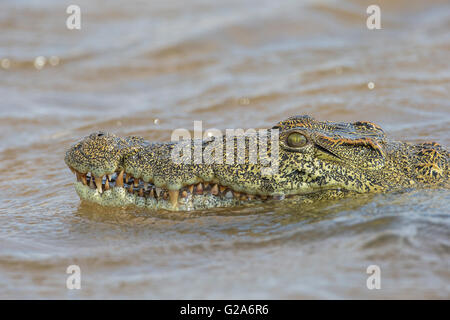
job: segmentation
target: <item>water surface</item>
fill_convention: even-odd
[[[193,128],[193,120],[202,120],[204,128],[265,128],[291,115],[308,114],[320,120],[348,121],[367,120],[381,125],[391,137],[412,142],[435,140],[448,148],[450,117],[450,6],[448,1],[378,0],[382,13],[382,30],[369,31],[366,27],[366,9],[371,1],[223,1],[215,3],[208,1],[76,1],[82,11],[82,30],[72,31],[65,29],[66,8],[72,1],[27,1],[3,0],[0,15],[0,60],[8,59],[0,69],[0,168],[3,182],[0,186],[0,298],[350,298],[450,298],[450,195],[448,190],[416,190],[380,195],[370,195],[298,207],[285,202],[188,214],[165,214],[135,209],[107,209],[80,202],[72,186],[74,178],[63,162],[65,150],[77,139],[99,129],[122,135],[140,135],[149,140],[168,141],[174,128]],[[82,270],[82,290],[66,290],[66,267],[77,263]],[[373,264],[380,266],[382,275],[381,290],[366,289],[366,268]],[[51,59],[39,70],[34,63],[39,55]]]

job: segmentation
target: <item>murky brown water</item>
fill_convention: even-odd
[[[122,135],[139,134],[150,140],[168,140],[173,128],[193,128],[193,120],[203,120],[204,128],[265,128],[290,115],[309,114],[321,120],[371,120],[383,126],[394,137],[411,141],[434,140],[449,147],[450,102],[450,6],[448,1],[377,1],[382,11],[382,30],[370,31],[366,28],[366,8],[373,1],[220,1],[123,1],[76,1],[82,11],[82,30],[70,31],[65,28],[66,7],[75,1],[2,1],[0,19],[0,139],[0,298],[450,298],[450,195],[448,190],[427,190],[371,196],[298,207],[282,203],[189,215],[153,213],[131,209],[105,209],[80,202],[72,186],[74,178],[63,162],[64,150],[77,139],[101,128]],[[79,264],[82,274],[82,290],[66,290],[67,265]],[[373,263],[381,267],[381,290],[366,289],[366,268]],[[58,56],[50,61],[39,71],[33,63],[37,56]],[[368,81],[376,85],[368,90]]]

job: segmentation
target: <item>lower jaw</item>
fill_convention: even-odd
[[[118,207],[135,206],[154,210],[163,209],[173,211],[184,211],[199,210],[220,207],[230,207],[239,205],[246,202],[233,198],[224,198],[209,194],[197,195],[191,194],[184,198],[180,198],[177,205],[173,206],[170,201],[163,199],[159,199],[142,197],[136,194],[129,193],[124,187],[114,187],[101,193],[99,193],[97,189],[93,189],[81,182],[75,182],[75,189],[81,200],[85,200],[94,203],[107,207]],[[259,202],[257,199],[255,202]]]

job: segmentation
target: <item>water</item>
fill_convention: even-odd
[[[434,140],[449,148],[450,93],[450,6],[447,1],[378,1],[382,11],[382,30],[369,31],[365,25],[367,1],[224,1],[214,4],[210,1],[76,1],[82,12],[82,30],[72,32],[65,27],[67,1],[3,1],[0,16],[0,60],[8,58],[9,68],[0,68],[0,167],[3,182],[0,187],[0,298],[383,298],[450,298],[450,195],[448,190],[419,190],[381,195],[370,195],[297,207],[286,202],[185,214],[164,214],[134,209],[106,209],[80,202],[72,186],[74,178],[63,162],[65,149],[79,138],[100,129],[123,135],[140,135],[151,141],[168,141],[174,128],[193,128],[193,120],[203,120],[203,128],[268,128],[279,120],[295,114],[308,114],[320,120],[346,121],[367,120],[381,125],[392,137],[413,142]],[[81,266],[82,290],[66,290],[66,267],[72,264]],[[381,290],[368,290],[366,268],[373,263],[381,268]],[[39,55],[48,58],[44,67],[38,71],[33,63]]]

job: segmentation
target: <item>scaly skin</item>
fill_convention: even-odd
[[[204,153],[219,157],[223,163],[204,162],[200,164],[190,163],[175,163],[171,156],[173,148],[194,151],[194,140],[186,140],[182,142],[150,143],[139,137],[122,137],[102,132],[94,133],[72,146],[66,153],[65,162],[77,176],[76,190],[82,200],[87,200],[105,206],[120,206],[135,205],[152,209],[189,210],[233,206],[249,202],[258,202],[295,196],[300,201],[335,198],[351,194],[374,192],[383,192],[414,187],[438,187],[449,188],[448,169],[449,153],[437,143],[429,142],[416,145],[388,140],[383,130],[378,126],[370,122],[341,123],[319,122],[308,116],[296,116],[280,122],[265,133],[258,133],[256,142],[249,136],[244,137],[245,155],[238,153],[239,138],[232,139],[231,149],[226,149],[225,136],[196,142]],[[266,155],[266,159],[278,153],[278,171],[270,173],[264,171],[270,164],[265,163],[259,158],[253,163],[248,151],[265,137],[269,142]],[[279,132],[278,149],[269,141]],[[223,141],[223,146],[213,149],[218,141]],[[240,165],[230,160],[240,159]]]

